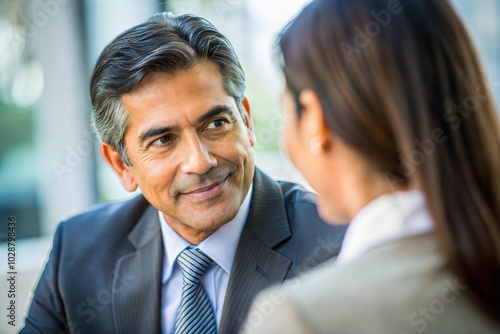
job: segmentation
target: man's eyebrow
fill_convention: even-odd
[[[222,113],[225,113],[231,116],[235,116],[232,110],[229,106],[225,105],[217,105],[212,108],[204,114],[197,119],[197,123],[201,123],[204,122],[212,117]],[[148,130],[144,133],[139,136],[139,142],[142,143],[151,138],[166,133],[173,132],[179,128],[175,126],[169,127],[168,125],[167,127],[153,128]]]
[[[222,113],[228,114],[229,116],[234,117],[234,114],[230,106],[224,105],[216,105],[204,114],[198,118],[197,123],[201,123],[206,121],[214,116],[215,116]]]
[[[139,142],[142,143],[149,139],[150,138],[158,136],[158,135],[166,133],[175,131],[178,127],[162,127],[158,128],[154,128],[150,129],[144,133],[139,136]]]

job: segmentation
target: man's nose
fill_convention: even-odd
[[[185,136],[185,144],[182,149],[185,150],[185,157],[180,170],[184,173],[204,174],[211,168],[217,166],[217,160],[210,153],[205,143],[202,142],[199,137],[196,133],[191,133]]]

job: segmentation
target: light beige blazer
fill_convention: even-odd
[[[402,334],[425,333],[453,334],[464,333],[479,334],[500,333],[500,321],[486,316],[469,296],[467,286],[462,285],[447,268],[432,234],[424,234],[403,239],[380,246],[345,264],[337,265],[331,261],[324,264],[307,275],[290,281],[281,288],[267,290],[259,295],[252,307],[242,332],[259,334],[274,333],[365,333]]]

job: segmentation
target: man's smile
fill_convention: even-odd
[[[189,191],[180,193],[180,196],[185,196],[191,199],[196,200],[206,200],[212,198],[221,194],[225,186],[228,182],[229,175],[223,179],[219,181],[214,182],[208,185],[199,187],[199,188]]]

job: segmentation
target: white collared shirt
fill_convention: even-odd
[[[219,329],[225,295],[234,258],[240,237],[248,215],[253,187],[252,184],[235,218],[222,226],[196,247],[209,256],[214,261],[200,281],[207,293],[215,313],[217,326]],[[167,334],[174,333],[177,310],[180,304],[182,291],[183,277],[182,272],[176,261],[178,255],[187,247],[193,247],[189,243],[177,234],[167,223],[163,214],[159,212],[161,230],[165,252],[162,277],[161,316],[161,323],[162,333]]]
[[[390,194],[383,195],[375,199],[362,208],[353,219],[348,228],[342,244],[341,250],[338,256],[336,263],[341,265],[350,261],[373,248],[390,242],[414,235],[426,233],[433,230],[433,225],[431,217],[426,206],[425,199],[420,190],[411,190],[409,191],[400,191]]]

